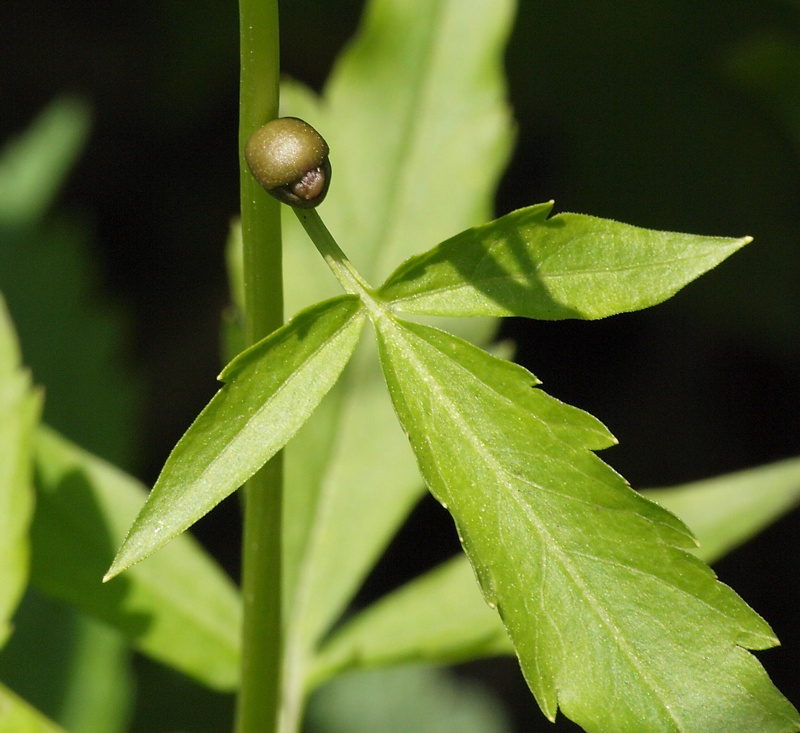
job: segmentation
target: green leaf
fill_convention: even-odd
[[[132,373],[122,367],[124,322],[100,293],[96,248],[90,240],[88,217],[45,216],[83,145],[89,129],[89,113],[86,105],[71,97],[54,101],[20,137],[8,143],[0,160],[0,286],[14,315],[27,366],[47,389],[44,420],[113,462],[124,464],[132,462],[139,406]]]
[[[186,529],[244,483],[290,440],[336,381],[355,348],[363,321],[360,299],[354,296],[342,296],[304,310],[289,323],[236,357],[221,373],[220,378],[225,384],[186,432],[170,455],[147,501],[137,517],[106,576],[106,580],[151,554]]]
[[[511,726],[500,704],[475,683],[453,677],[444,671],[422,667],[402,667],[382,671],[353,674],[339,678],[323,688],[311,699],[308,715],[308,733],[419,733],[509,733]]]
[[[21,367],[19,350],[12,324],[3,299],[0,295],[0,649],[4,645],[12,630],[11,619],[27,583],[29,559],[28,530],[33,511],[33,492],[31,484],[32,454],[32,439],[41,408],[41,395],[32,388],[30,374]]]
[[[86,104],[75,98],[65,97],[52,102],[23,134],[5,144],[0,155],[0,225],[19,226],[30,224],[40,219],[51,204],[82,149],[88,136],[89,126],[89,111]]]
[[[378,667],[413,662],[455,663],[483,657],[514,653],[509,638],[498,617],[485,603],[475,582],[475,576],[465,557],[459,555],[389,594],[358,614],[334,632],[319,651],[311,677],[312,686],[349,668]]]
[[[230,690],[236,686],[239,674],[241,604],[234,584],[188,533],[179,537],[149,562],[135,567],[114,584],[104,586],[99,581],[148,492],[140,482],[47,429],[38,432],[36,447],[37,508],[31,532],[33,551],[31,581],[39,590],[100,620],[124,634],[137,650],[190,676],[215,689]]]
[[[64,733],[63,729],[48,719],[2,684],[0,682],[0,733]]]
[[[282,97],[283,113],[301,114],[324,135],[330,146],[335,179],[321,211],[328,226],[367,281],[383,279],[398,263],[428,243],[436,243],[468,226],[487,220],[491,214],[493,190],[510,153],[512,137],[503,70],[503,53],[515,9],[512,0],[374,0],[367,5],[358,36],[340,57],[326,85],[321,103],[293,84]]]
[[[364,276],[377,282],[426,242],[432,244],[490,216],[494,189],[511,146],[511,125],[503,76],[503,50],[513,17],[513,0],[374,0],[368,4],[359,34],[340,59],[321,100],[296,83],[282,87],[282,114],[300,115],[320,130],[330,145],[334,180],[320,214]],[[286,451],[285,533],[291,544],[286,553],[291,643],[310,649],[335,621],[424,490],[387,396],[377,360],[366,348],[357,355],[331,399],[322,405]],[[339,288],[291,211],[283,219],[287,312],[292,312]],[[492,335],[493,323],[461,320],[459,334],[483,342]],[[451,195],[451,181],[459,180],[458,195]]]
[[[648,498],[661,504],[680,517],[695,533],[701,545],[694,553],[707,563],[714,562],[755,535],[778,518],[800,504],[800,459],[791,459],[747,470],[671,488],[653,489],[643,492]]]
[[[75,637],[71,641],[70,648],[71,656],[66,693],[62,701],[59,722],[71,733],[93,733],[98,730],[107,733],[125,733],[128,729],[135,697],[134,682],[130,668],[131,652],[126,639],[111,628],[79,613]]]
[[[553,202],[518,210],[490,223],[460,233],[426,253],[413,257],[396,270],[378,291],[381,297],[406,313],[448,316],[521,316],[549,320],[571,318],[594,319],[648,307],[662,302],[749,242],[750,238],[734,239],[652,231],[594,217],[575,214],[559,214],[547,220]]]
[[[0,679],[35,708],[71,733],[122,733],[128,728],[134,696],[134,685],[130,665],[132,654],[126,639],[109,626],[57,601],[48,598],[30,586],[20,606],[15,632],[0,656]]]
[[[394,404],[430,490],[454,516],[461,541],[478,577],[487,602],[496,607],[514,643],[525,677],[546,717],[554,719],[558,708],[588,731],[632,730],[731,731],[788,731],[800,725],[797,713],[772,685],[762,667],[746,649],[765,649],[778,643],[768,625],[685,549],[694,545],[692,535],[677,518],[632,491],[622,479],[590,452],[610,445],[614,439],[597,420],[534,389],[537,379],[521,367],[495,359],[470,344],[432,328],[386,318],[376,322],[381,357]]]
[[[429,661],[443,664],[499,654],[513,654],[513,648],[498,616],[487,612],[466,557],[462,555],[413,580],[363,610],[334,632],[319,651],[312,674],[312,684],[351,668],[377,667],[400,663]],[[694,531],[701,545],[692,553],[710,564],[750,538],[800,503],[800,459],[792,459],[740,472],[670,488],[644,490],[642,494],[676,514]]]

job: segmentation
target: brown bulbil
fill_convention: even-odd
[[[328,158],[329,148],[325,141],[314,128],[298,118],[287,117],[275,119],[263,126],[252,135],[245,146],[245,158],[252,174],[262,187],[283,203],[302,208],[314,208],[325,198],[330,180],[331,170]]]

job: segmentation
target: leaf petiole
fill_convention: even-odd
[[[367,306],[377,306],[375,292],[362,277],[339,246],[315,209],[292,208],[310,238],[337,279],[347,293],[359,295]]]

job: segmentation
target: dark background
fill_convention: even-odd
[[[507,55],[510,95],[519,126],[516,153],[497,195],[497,213],[553,198],[558,210],[589,213],[647,227],[755,238],[755,243],[661,307],[599,322],[507,322],[501,334],[517,339],[519,360],[542,379],[548,392],[601,418],[621,443],[602,456],[638,487],[671,485],[800,454],[800,205],[800,104],[800,79],[788,65],[781,93],[764,95],[766,72],[752,71],[752,49],[794,47],[800,36],[798,4],[764,0],[641,0],[637,3],[523,2]],[[150,484],[171,447],[214,391],[219,364],[219,313],[228,301],[222,251],[230,219],[237,211],[237,7],[233,0],[162,0],[145,3],[99,3],[58,0],[12,0],[0,13],[3,65],[0,140],[22,130],[54,96],[71,92],[90,102],[94,122],[88,146],[58,203],[59,215],[84,231],[98,283],[96,298],[108,301],[125,326],[120,372],[140,397],[103,436],[84,432],[85,415],[58,409],[59,388],[48,388],[48,419],[70,436],[127,467]],[[719,563],[717,573],[770,621],[785,647],[758,655],[777,684],[796,705],[800,703],[800,571],[796,541],[800,517],[795,512]],[[357,27],[361,2],[328,0],[311,3],[282,3],[282,69],[319,91],[335,55]],[[454,550],[455,540],[447,517],[425,501],[368,582],[362,601],[384,591]],[[229,501],[199,525],[198,534],[235,576],[238,561],[237,506]],[[539,714],[508,662],[469,666],[467,673],[489,677],[516,708],[526,731]],[[37,380],[49,385],[47,366],[31,358],[37,336],[8,299]],[[133,424],[137,441],[120,437]]]

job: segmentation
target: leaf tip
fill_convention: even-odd
[[[147,557],[158,549],[158,547],[149,550],[149,551],[142,553],[140,548],[130,548],[129,537],[126,537],[116,554],[109,568],[103,577],[102,582],[105,583],[121,574],[123,572]]]
[[[125,570],[131,564],[123,564],[119,562],[119,554],[114,559],[108,570],[102,578],[102,583],[106,583],[117,576]]]

